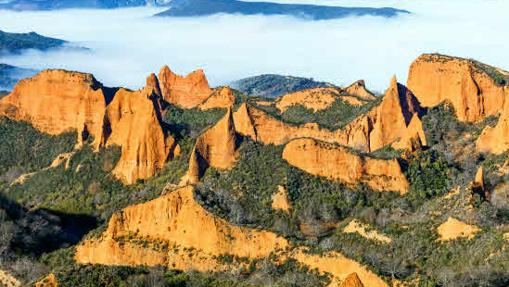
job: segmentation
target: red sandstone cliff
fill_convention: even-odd
[[[285,146],[283,153],[283,158],[290,164],[311,174],[325,177],[334,180],[340,181],[347,184],[356,185],[363,183],[377,191],[395,191],[403,194],[407,192],[409,184],[401,169],[397,160],[382,160],[358,155],[350,151],[344,147],[317,141],[318,140],[307,138],[293,140]]]
[[[89,136],[93,137],[93,145],[96,149],[101,146],[116,145],[120,146],[122,150],[121,158],[112,172],[127,185],[133,183],[138,179],[146,179],[162,168],[167,159],[177,154],[179,149],[174,139],[163,131],[160,121],[160,108],[157,79],[154,75],[148,78],[146,88],[139,91],[130,91],[121,88],[112,95],[110,90],[106,89],[89,74],[56,70],[46,70],[31,78],[20,81],[16,86],[11,94],[0,100],[0,114],[16,120],[23,120],[29,122],[37,129],[43,132],[56,135],[68,131],[76,131],[78,135],[78,144],[81,145]]]
[[[209,86],[208,82],[203,71],[204,70],[197,70],[184,77],[175,74],[170,70],[168,66],[164,66],[159,73],[159,82],[162,95],[165,101],[183,108],[192,108],[196,107],[207,99],[211,95],[212,91]]]
[[[435,54],[423,54],[414,61],[410,67],[407,86],[415,95],[419,100],[423,107],[433,107],[445,102],[450,103],[454,108],[457,116],[460,121],[476,122],[489,116],[498,114],[502,109],[505,100],[504,87],[496,83],[493,76],[497,74],[501,76],[509,77],[505,71],[471,60]]]

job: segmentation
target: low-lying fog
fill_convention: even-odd
[[[18,56],[0,57],[0,62],[27,68],[61,68],[90,72],[107,85],[140,88],[149,72],[157,72],[165,63],[178,73],[187,73],[197,68],[204,68],[212,85],[220,85],[243,77],[265,73],[275,73],[309,77],[342,85],[361,78],[366,80],[369,87],[377,91],[384,91],[392,75],[396,74],[401,82],[405,82],[409,63],[422,52],[438,52],[476,59],[509,70],[509,36],[507,12],[509,8],[509,1],[505,0],[332,0],[298,1],[281,0],[277,2],[319,3],[328,5],[351,6],[389,6],[410,10],[412,14],[389,19],[374,17],[354,17],[337,20],[312,22],[286,17],[277,17],[222,15],[201,18],[184,18],[180,19],[150,17],[162,9],[150,8],[141,8],[110,10],[68,10],[45,12],[24,12],[0,11],[0,29],[9,32],[35,31],[46,36],[61,38],[89,48],[89,51],[63,49],[46,53],[31,51]]]

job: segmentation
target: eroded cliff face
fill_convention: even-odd
[[[208,110],[218,108],[229,108],[233,106],[236,102],[236,98],[235,97],[232,89],[228,87],[219,87],[221,88],[214,89],[213,93],[202,103],[197,107],[201,110]]]
[[[23,120],[31,123],[34,127],[42,132],[56,135],[69,131],[76,131],[78,135],[78,147],[91,137],[93,138],[92,145],[96,149],[102,146],[119,145],[122,150],[121,158],[114,169],[113,174],[127,184],[135,183],[137,179],[144,179],[152,176],[161,169],[167,160],[178,154],[179,148],[174,139],[170,136],[165,134],[161,125],[161,114],[160,92],[157,79],[154,74],[148,77],[146,87],[138,91],[131,91],[121,88],[117,90],[105,88],[89,74],[56,70],[46,70],[31,78],[20,81],[11,94],[0,101],[0,114],[16,120]]]
[[[197,183],[207,168],[212,167],[219,169],[227,169],[233,166],[236,160],[237,154],[237,136],[233,119],[232,109],[228,108],[227,112],[223,118],[214,126],[207,130],[200,136],[198,138],[191,154],[188,172],[182,180],[181,185],[192,184]]]
[[[386,91],[381,103],[366,114],[359,117],[346,126],[342,131],[338,143],[363,151],[374,151],[388,145],[393,144],[399,149],[414,149],[417,144],[411,144],[416,141],[422,145],[426,145],[426,141],[420,120],[419,114],[421,109],[418,101],[406,87],[398,83],[396,77],[392,78],[389,88]]]
[[[460,121],[475,122],[482,120],[487,117],[498,114],[501,111],[505,101],[504,90],[504,86],[495,82],[493,75],[497,73],[500,77],[503,74],[499,69],[471,60],[435,54],[423,54],[413,62],[409,71],[407,87],[416,95],[423,107],[433,107],[445,102],[450,103],[454,108],[457,116]]]
[[[360,80],[355,82],[346,88],[345,89],[346,93],[352,95],[356,96],[360,98],[368,101],[375,100],[376,98],[373,93],[366,89],[364,80]]]
[[[344,147],[322,142],[309,138],[292,140],[285,147],[283,151],[283,158],[290,164],[311,174],[324,177],[351,185],[356,185],[363,183],[367,185],[375,191],[395,191],[404,194],[408,191],[409,184],[401,169],[397,160],[382,160],[358,155]]]
[[[355,261],[348,258],[337,252],[328,252],[322,255],[308,253],[302,249],[298,249],[293,252],[292,258],[308,266],[312,269],[316,268],[319,272],[332,274],[332,281],[328,287],[347,286],[351,285],[342,285],[343,283],[347,284],[355,282],[362,284],[359,286],[370,287],[387,287],[388,285],[382,279],[362,265]],[[358,280],[353,280],[351,273],[355,273]]]
[[[347,95],[343,89],[335,87],[326,87],[324,88],[316,88],[299,91],[285,95],[277,99],[276,106],[280,112],[284,112],[289,108],[296,105],[301,105],[308,109],[312,110],[315,112],[330,108],[335,101],[341,100],[348,104],[355,106],[361,106],[369,101],[353,96]]]
[[[15,120],[29,121],[36,129],[49,134],[56,135],[69,131],[77,131],[78,135],[77,144],[82,144],[89,136],[93,137],[93,145],[97,148],[103,141],[103,123],[107,100],[100,83],[98,83],[92,75],[61,70],[46,70],[31,78],[21,80],[9,95],[0,100],[0,114]]]
[[[509,150],[509,101],[506,101],[503,110],[495,127],[488,126],[484,129],[479,137],[476,142],[476,147],[478,151],[488,153],[500,154],[508,150]],[[506,97],[509,97],[509,88],[506,92]]]
[[[263,111],[244,103],[234,115],[235,125],[239,133],[266,144],[280,145],[297,138],[308,137],[331,143],[336,143],[366,152],[370,152],[392,144],[399,149],[414,149],[427,144],[419,114],[421,109],[415,97],[402,85],[398,84],[394,77],[380,104],[365,114],[355,119],[344,128],[336,131],[331,131],[313,123],[297,126],[287,124],[272,117]]]
[[[229,255],[252,258],[266,257],[273,251],[286,248],[289,244],[286,240],[270,232],[256,230],[230,225],[225,221],[211,214],[195,201],[193,188],[189,186],[177,190],[149,202],[129,207],[116,214],[110,219],[107,230],[100,238],[87,240],[78,246],[75,258],[80,263],[137,265],[141,264],[154,265],[160,264],[171,266],[183,259],[174,260],[173,256],[179,256],[172,248],[191,248],[196,250],[197,257],[188,262],[192,263],[196,261],[196,265],[201,265],[199,255],[211,260],[212,256]],[[128,238],[143,238],[148,241],[166,244],[169,248],[160,251],[135,245]],[[132,243],[125,250],[118,242]]]
[[[162,95],[165,101],[171,104],[187,109],[196,107],[207,99],[212,93],[212,91],[204,74],[203,70],[197,70],[184,77],[175,74],[170,70],[168,66],[164,66],[159,73],[159,82]]]
[[[337,137],[335,133],[325,129],[321,128],[316,124],[307,124],[299,126],[296,126],[285,123],[269,115],[264,111],[248,105],[245,102],[234,114],[233,116],[236,129],[239,134],[250,137],[254,140],[267,144],[281,145],[295,138],[304,137],[310,137],[319,139],[324,141],[335,142],[337,141]]]
[[[294,259],[312,269],[318,268],[319,272],[332,274],[333,282],[330,286],[338,286],[343,282],[349,282],[352,273],[356,273],[359,281],[367,287],[388,286],[382,279],[362,265],[336,252],[327,253],[323,255],[312,254],[301,248],[293,248],[285,239],[271,232],[241,227],[230,224],[208,212],[195,200],[193,187],[188,186],[176,190],[151,201],[126,208],[112,216],[107,229],[100,237],[85,239],[76,249],[75,260],[81,264],[96,264],[133,266],[142,265],[153,266],[160,265],[182,270],[212,271],[231,270],[239,267],[239,264],[230,265],[217,259],[224,254],[253,259],[265,258],[271,254],[276,254],[281,263],[288,259]]]
[[[173,158],[178,152],[178,148],[176,142],[170,135],[166,136],[159,121],[160,117],[157,101],[153,98],[153,91],[152,87],[148,87],[138,91],[130,91],[122,88],[118,90],[111,103],[107,106],[106,116],[111,132],[108,134],[107,145],[117,145],[121,147],[122,151],[120,159],[113,171],[113,174],[124,182],[130,184],[134,183],[139,179],[145,179],[151,177],[158,171],[162,169],[168,158]]]

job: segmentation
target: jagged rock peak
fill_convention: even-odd
[[[227,112],[223,118],[217,122],[214,126],[207,130],[198,138],[191,154],[189,165],[189,170],[182,180],[180,185],[194,184],[198,182],[207,168],[212,167],[219,169],[227,169],[233,166],[237,157],[237,136],[231,108],[228,108]]]
[[[349,85],[345,90],[348,94],[356,96],[362,99],[370,101],[376,99],[375,95],[371,92],[365,87],[365,81],[363,80],[359,80]]]
[[[176,105],[182,108],[194,108],[206,100],[210,96],[212,92],[204,73],[201,69],[193,72],[184,77],[177,75],[170,70],[168,66],[164,66],[159,73],[159,82],[163,98],[169,103]]]
[[[111,217],[107,229],[99,239],[87,239],[78,246],[75,257],[76,261],[83,264],[90,264],[157,265],[165,265],[184,270],[203,270],[214,271],[217,265],[201,258],[224,255],[254,258],[267,257],[273,251],[286,248],[289,244],[285,239],[271,232],[251,229],[233,225],[205,210],[195,199],[193,186],[187,186],[145,203],[130,206],[115,214]],[[131,234],[158,242],[164,242],[169,246],[168,250],[154,250],[149,247],[134,244],[127,240],[121,245],[120,240]],[[194,248],[197,253],[191,260],[187,253],[181,254],[175,247]]]
[[[170,136],[166,136],[161,124],[160,106],[157,101],[157,78],[153,75],[148,77],[146,87],[138,91],[130,91],[124,88],[114,89],[103,87],[92,75],[61,70],[46,70],[29,79],[23,80],[18,83],[11,94],[0,100],[0,114],[16,120],[22,120],[30,122],[34,127],[42,132],[55,135],[70,131],[76,131],[78,135],[77,142],[79,146],[92,139],[92,145],[96,149],[102,146],[117,145],[122,148],[122,156],[112,172],[125,183],[133,183],[138,179],[146,179],[162,168],[167,159],[177,154],[179,149],[174,139]]]
[[[504,90],[509,82],[509,73],[500,69],[472,60],[436,54],[423,54],[414,61],[410,67],[407,86],[419,100],[423,107],[433,107],[445,102],[451,104],[455,111],[456,115],[460,121],[475,122],[482,120],[487,117],[498,114],[501,110],[505,101]]]
[[[373,151],[394,143],[408,136],[408,128],[413,117],[421,112],[420,104],[411,92],[405,86],[398,83],[394,75],[389,87],[386,91],[381,103],[367,114],[368,119],[367,123],[373,123],[371,130],[369,124],[366,129],[369,134],[369,150]],[[397,146],[404,149],[410,149],[412,148],[401,143]],[[412,131],[413,134],[417,133],[419,136],[424,135],[424,132],[416,131]],[[414,128],[423,127],[417,123],[414,123]],[[422,138],[420,142],[426,142]]]
[[[215,89],[209,97],[202,103],[197,107],[201,110],[208,110],[218,108],[229,108],[236,104],[236,98],[233,91],[230,87],[225,86],[221,87]]]
[[[122,149],[121,157],[113,171],[116,176],[126,183],[130,184],[134,183],[139,179],[145,179],[151,177],[158,171],[162,169],[168,158],[173,158],[176,152],[177,146],[174,139],[170,136],[166,136],[160,122],[160,115],[155,100],[152,96],[152,90],[145,89],[137,91],[131,91],[121,88],[115,95],[113,101],[107,106],[107,117],[111,132],[107,140],[107,145],[119,145]]]

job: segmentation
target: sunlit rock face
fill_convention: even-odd
[[[420,146],[427,145],[420,119],[420,113],[421,109],[418,101],[406,87],[400,84],[393,78],[380,104],[373,108],[365,114],[360,116],[343,128],[335,131],[322,128],[317,124],[310,123],[298,126],[287,124],[269,115],[260,109],[244,104],[234,114],[235,125],[238,132],[243,135],[266,144],[284,144],[293,139],[307,137],[331,143],[336,143],[366,152],[374,151],[388,145],[394,144],[397,149],[415,149]]]
[[[508,150],[509,150],[509,101],[506,101],[498,121],[495,127],[488,126],[483,130],[476,143],[477,150],[481,152],[500,154]],[[506,89],[506,97],[509,97],[509,89]]]
[[[49,134],[56,135],[73,130],[78,133],[77,143],[78,147],[89,141],[95,149],[104,146],[116,145],[121,147],[121,157],[112,173],[126,184],[131,184],[140,179],[145,179],[152,176],[161,169],[167,160],[178,154],[179,149],[174,139],[164,131],[160,121],[161,117],[157,93],[157,83],[154,78],[149,78],[147,87],[138,91],[130,91],[122,88],[117,90],[103,87],[92,75],[60,70],[46,70],[33,77],[19,82],[11,94],[0,100],[0,114],[16,120],[22,120],[31,123],[36,129]]]
[[[171,104],[184,108],[192,108],[196,107],[206,100],[211,95],[212,91],[204,74],[203,70],[197,70],[185,76],[181,76],[177,75],[170,70],[168,66],[163,67],[159,73],[159,81],[162,94],[164,100]]]
[[[106,109],[107,99],[101,85],[92,75],[61,70],[46,70],[33,77],[20,81],[11,93],[0,101],[0,114],[15,120],[29,121],[36,129],[49,134],[56,135],[70,130],[79,132],[77,140],[80,144],[90,136],[93,138],[93,146],[98,147],[103,141],[103,122]]]
[[[202,103],[197,107],[201,110],[208,110],[222,108],[226,109],[232,107],[236,103],[236,99],[232,89],[228,87],[220,87],[215,89],[209,97]]]
[[[170,136],[166,136],[160,124],[156,102],[151,98],[152,92],[149,88],[138,91],[129,91],[121,88],[115,95],[114,100],[107,106],[107,117],[111,132],[108,137],[107,141],[107,145],[117,145],[121,147],[122,151],[120,159],[113,171],[113,174],[126,183],[133,184],[139,179],[145,179],[154,175],[157,171],[161,170],[169,157],[173,157],[177,148],[175,140]]]
[[[196,249],[198,253],[209,259],[213,256],[225,254],[251,258],[258,258],[267,256],[273,251],[287,247],[289,242],[273,233],[234,226],[208,212],[195,201],[192,187],[188,186],[177,190],[149,202],[129,207],[112,216],[107,229],[100,238],[87,240],[77,247],[76,260],[80,263],[111,264],[116,265],[150,265],[179,263],[181,261],[171,248],[167,251],[155,251],[148,248],[130,246],[129,241],[123,246],[117,243],[123,236],[134,235],[151,240],[164,242],[171,246],[177,246]],[[214,270],[214,265],[207,266],[207,260],[201,261],[199,256],[191,260],[192,264],[199,269]]]
[[[186,175],[182,180],[181,184],[184,185],[197,183],[207,168],[212,167],[224,170],[232,167],[236,161],[237,153],[237,136],[234,125],[232,112],[229,108],[224,117],[212,127],[204,132],[197,140],[190,157],[189,165],[189,169]]]
[[[471,60],[435,54],[424,54],[415,60],[410,67],[407,86],[415,95],[423,107],[433,107],[445,102],[451,104],[455,111],[457,117],[460,121],[471,122],[476,122],[497,114],[501,111],[505,101],[505,87],[508,74],[503,70]]]
[[[317,141],[309,138],[293,140],[286,145],[283,152],[283,158],[290,164],[311,174],[321,176],[348,184],[353,185],[357,185],[363,183],[377,191],[395,191],[403,194],[407,192],[409,184],[401,169],[397,160],[382,160],[358,155],[344,147]]]

